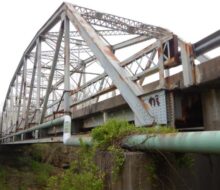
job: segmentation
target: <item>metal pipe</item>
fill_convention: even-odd
[[[196,57],[209,51],[220,46],[220,30],[219,30],[215,32],[199,41],[193,44],[194,52]]]
[[[92,141],[92,137],[88,136],[78,136],[74,135],[72,136],[65,141],[64,142],[65,145],[78,146],[82,145],[80,144],[83,143],[85,145],[92,146],[93,142]]]
[[[123,139],[122,146],[124,148],[140,150],[158,150],[162,151],[181,152],[207,153],[220,153],[220,131],[205,131],[201,132],[182,132],[166,134],[159,134],[137,135],[133,135]]]
[[[159,134],[137,135],[132,135],[123,139],[121,145],[123,148],[137,150],[141,151],[152,150],[168,151],[173,152],[183,152],[206,153],[220,153],[220,131],[206,131],[202,132],[182,132],[166,134]],[[91,146],[93,142],[92,143],[92,138],[87,136],[83,136],[79,137],[72,136],[66,141],[65,145],[79,146],[81,141],[86,144]]]
[[[67,120],[66,116],[64,116],[59,118],[58,118],[51,121],[49,121],[45,123],[43,123],[35,127],[30,128],[25,130],[14,133],[5,137],[1,138],[1,140],[15,136],[27,133],[29,133],[36,130],[48,128],[52,126],[57,126],[62,124],[65,120],[66,118]],[[70,117],[69,115],[68,117]]]
[[[23,134],[28,133],[41,129],[49,128],[49,127],[61,125],[63,124],[63,143],[67,145],[80,146],[81,142],[81,138],[82,139],[84,143],[91,146],[92,145],[91,141],[92,143],[91,137],[87,136],[88,137],[82,136],[84,137],[78,136],[71,136],[71,117],[68,115],[64,115],[64,116],[45,123],[43,123],[35,127],[30,128],[13,134],[7,136],[0,139],[1,141],[8,138]]]
[[[176,152],[183,152],[206,153],[220,153],[220,131],[204,131],[202,132],[183,132],[163,134],[154,134],[136,135],[132,135],[127,137],[122,140],[122,147],[127,149],[140,150],[138,151],[155,150]],[[82,136],[76,135],[71,136],[71,118],[68,114],[64,116],[56,119],[39,125],[38,126],[15,133],[6,137],[1,138],[1,140],[15,136],[31,132],[40,129],[48,128],[49,127],[63,124],[63,143],[66,145],[76,146],[80,146],[81,142],[87,145],[92,146],[93,142],[92,137],[83,135]]]

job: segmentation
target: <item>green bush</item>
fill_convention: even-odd
[[[128,135],[132,132],[131,131],[135,129],[135,127],[127,122],[125,121],[109,120],[108,122],[101,126],[93,129],[91,134],[94,142],[97,147],[100,148],[105,149],[112,145],[113,144],[117,143],[123,136]]]
[[[124,152],[120,145],[123,138],[129,135],[134,134],[141,134],[162,133],[175,132],[174,128],[162,127],[158,126],[149,128],[143,127],[136,127],[132,124],[130,124],[126,121],[118,120],[108,120],[104,125],[94,128],[91,133],[93,141],[93,147],[87,147],[82,142],[77,154],[77,158],[71,163],[71,167],[58,176],[52,176],[48,181],[47,190],[97,190],[102,190],[104,186],[104,177],[105,175],[95,163],[94,160],[96,153],[100,151],[105,151],[110,152],[112,158],[112,162],[111,175],[115,181],[122,170],[125,161]],[[154,173],[154,171],[151,172]]]
[[[35,175],[35,179],[38,186],[45,186],[45,184],[47,184],[48,179],[50,176],[52,172],[53,168],[51,165],[44,163],[40,163],[36,161],[32,160],[31,163],[31,168],[33,172]]]
[[[108,120],[105,124],[99,127],[94,128],[92,131],[92,136],[95,146],[102,149],[106,149],[110,146],[112,145],[116,145],[119,147],[121,141],[123,137],[134,134],[147,134],[158,133],[162,134],[165,133],[176,132],[177,131],[173,128],[164,126],[144,127],[137,127],[133,124],[129,124],[127,121],[119,120],[111,119],[113,120]]]
[[[104,176],[102,172],[96,165],[93,158],[94,158],[94,151],[83,145],[80,146],[82,147],[78,150],[77,154],[77,158],[71,163],[70,169],[66,170],[63,174],[55,177],[54,176],[50,177],[49,182],[48,180],[47,190],[61,190],[59,189],[66,190],[102,190],[104,186],[103,180]]]
[[[6,172],[5,167],[4,169],[1,165],[0,167],[0,186],[2,190],[7,190],[8,188],[7,184],[6,175],[7,175]]]

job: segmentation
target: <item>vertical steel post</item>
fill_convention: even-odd
[[[7,100],[6,109],[6,123],[7,123],[5,131],[6,131],[6,134],[8,134],[8,130],[10,125],[10,112],[9,108],[10,106],[9,101],[10,101],[8,96]]]
[[[36,42],[36,49],[35,58],[33,66],[32,77],[31,79],[30,88],[28,100],[26,112],[25,123],[25,128],[27,127],[28,123],[29,115],[29,111],[31,103],[33,90],[34,83],[36,71],[37,63],[37,55],[38,49],[38,45]]]
[[[181,49],[181,58],[183,70],[183,78],[184,86],[187,87],[193,85],[194,82],[193,77],[193,67],[192,62],[190,58],[191,54],[191,47],[190,45],[183,42],[184,41],[179,40],[179,44]]]
[[[26,65],[23,57],[23,70],[21,82],[20,86],[20,90],[18,100],[18,106],[17,113],[16,124],[16,128],[18,128],[19,122],[20,113],[21,107],[21,102],[24,86],[24,82],[26,80],[24,80],[26,68],[25,70],[25,65]]]
[[[41,85],[41,40],[42,39],[38,38],[37,43],[37,53],[36,51],[37,55],[37,89],[36,104],[36,123],[40,123],[40,101]]]
[[[14,88],[15,92],[14,97],[14,101],[13,116],[13,123],[15,131],[16,131],[16,123],[17,119],[18,105],[18,88],[19,78],[19,74],[17,73],[15,80],[15,90]]]
[[[27,60],[26,56],[24,56],[23,61],[24,61],[23,66],[24,71],[23,72],[24,77],[23,88],[23,96],[22,94],[23,98],[22,113],[22,117],[21,119],[25,121],[26,115],[26,109],[27,111],[26,104],[26,94],[27,78]]]
[[[105,79],[106,78],[103,78],[100,83],[100,85],[98,89],[98,91],[101,91],[102,90]],[[99,96],[95,99],[95,103],[97,103],[99,100],[100,96]]]
[[[4,134],[6,134],[6,130],[8,125],[7,110],[7,107],[5,107],[5,111],[4,116],[5,114],[4,120],[4,124],[3,128]],[[5,101],[7,102],[7,100]],[[7,104],[8,103],[6,103],[6,104]]]
[[[159,70],[159,82],[160,88],[164,88],[165,87],[165,83],[164,68],[164,57],[163,59],[164,55],[163,49],[163,45],[160,41],[160,47],[158,49],[158,54]]]
[[[69,20],[65,15],[64,22],[64,43],[65,41],[64,54],[65,54],[64,57],[64,112],[67,114],[69,114],[70,110],[70,98],[69,94],[70,86],[70,40],[69,35],[70,29]]]
[[[6,123],[5,120],[6,122],[6,117],[5,110],[2,111],[1,120],[0,133],[1,135],[0,136],[1,136],[5,135],[3,134],[4,130],[5,125],[6,127]]]
[[[80,74],[78,83],[78,87],[79,87],[84,84],[85,79],[84,76],[83,72],[85,71],[86,64],[83,64],[81,67],[82,62],[81,64],[80,55],[80,50],[81,42],[79,41],[77,41],[76,45],[78,48],[78,57],[77,55],[78,59],[78,64],[81,68],[82,66],[82,72]],[[84,98],[85,95],[85,89],[82,90],[83,96]],[[79,97],[79,93],[78,92],[76,96],[78,100]]]
[[[8,105],[7,99],[6,99],[4,115],[5,115],[4,118],[4,123],[3,128],[4,134],[6,134],[6,130],[8,125],[8,118],[7,117],[8,113],[7,108],[7,103]]]
[[[53,60],[50,74],[47,87],[46,94],[44,99],[43,106],[40,119],[40,123],[42,123],[43,122],[46,111],[48,101],[52,86],[52,83],[54,75],[55,70],[57,63],[59,52],[61,45],[63,35],[64,31],[63,21],[62,20],[61,24],[58,37],[55,51]]]
[[[19,74],[17,74],[15,85],[15,110],[14,108],[15,111],[14,116],[15,114],[14,118],[14,122],[16,125],[16,118],[17,120],[16,114],[18,110],[18,89],[19,83],[18,85],[19,81]]]
[[[157,52],[156,49],[154,49],[150,56],[149,58],[148,56],[148,60],[146,65],[144,69],[147,70],[149,68],[150,68],[151,65],[154,59]],[[145,78],[141,78],[139,81],[139,83],[142,87]]]
[[[3,129],[4,115],[4,109],[1,114],[1,118],[0,119],[1,119],[0,124],[0,136],[1,138],[3,133]]]
[[[13,118],[14,114],[14,102],[13,98],[14,94],[13,93],[13,88],[15,88],[11,86],[10,95],[10,112],[9,110],[10,114],[10,124],[9,129],[10,127],[10,132],[13,131],[13,122],[14,116]]]

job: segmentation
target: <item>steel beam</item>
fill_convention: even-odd
[[[36,105],[37,109],[40,109],[40,96],[41,80],[41,41],[42,40],[38,39],[37,44],[38,48],[36,52],[37,56],[37,92],[36,101]]]
[[[18,103],[19,99],[18,101],[19,96],[18,92],[19,84],[19,80],[18,82],[19,78],[19,74],[18,74],[15,81],[15,95],[14,99],[15,97],[14,108],[14,117],[13,121],[15,128],[16,131],[17,116],[18,108]]]
[[[65,41],[64,54],[65,54],[64,57],[64,112],[69,113],[70,111],[70,93],[69,95],[70,87],[70,35],[69,37],[70,31],[70,25],[69,20],[65,15],[64,22],[64,43]]]
[[[14,123],[13,122],[15,112],[14,111],[14,106],[13,91],[13,86],[11,87],[10,96],[10,109],[9,107],[10,111],[10,126],[9,124],[10,128],[10,132],[13,132]]]
[[[41,115],[40,119],[40,123],[42,123],[43,122],[46,111],[48,101],[52,86],[53,76],[54,78],[54,72],[57,64],[57,60],[58,58],[59,52],[61,45],[63,35],[64,31],[64,24],[62,20],[61,24],[58,37],[56,47],[53,61],[50,74],[49,78],[48,83],[46,94],[44,98],[43,106]]]
[[[32,77],[31,79],[30,88],[28,100],[26,112],[25,121],[25,128],[29,126],[27,126],[28,124],[29,116],[29,112],[32,98],[33,88],[35,79],[37,64],[37,53],[36,53],[34,62],[33,67]],[[38,52],[38,48],[40,47],[36,46],[37,51],[35,52]]]
[[[111,47],[112,51],[113,51],[124,48],[129,46],[134,45],[138,43],[142,42],[142,40],[146,40],[148,38],[146,37],[140,36],[142,37],[136,37],[132,39],[124,41],[124,42],[119,43],[112,46]],[[92,56],[87,59],[82,61],[78,69],[79,69],[85,65],[91,62],[96,60],[96,57],[94,56]],[[55,84],[53,85],[55,86],[59,86],[64,80],[64,78],[62,79]],[[71,75],[78,72],[77,70],[71,70],[70,72],[70,76]],[[105,75],[106,77],[106,74]]]
[[[114,15],[98,12],[94,10],[82,7],[76,5],[72,5],[75,10],[75,11],[83,17],[86,22],[92,25],[94,25],[112,29],[118,29],[116,30],[124,31],[131,34],[136,34],[154,37],[159,38],[165,36],[171,32],[163,28],[157,27],[147,24],[121,17]],[[67,7],[69,6],[67,5],[71,5],[66,3]]]
[[[100,36],[117,36],[132,35],[128,33],[123,31],[115,30],[99,30],[98,32]],[[47,34],[42,37],[44,38],[53,38],[58,36],[58,32],[48,32]],[[80,35],[78,31],[70,31],[70,39],[74,37],[79,37]]]
[[[26,94],[27,80],[27,59],[25,56],[23,60],[24,61],[23,66],[24,81],[23,86],[23,93],[22,91],[23,95],[22,93],[23,99],[23,106],[22,104],[23,108],[22,113],[22,118],[20,119],[26,118]]]
[[[205,62],[211,59],[207,56],[205,55],[201,55],[195,58],[197,59],[197,60],[201,62]]]
[[[79,15],[71,4],[67,4],[67,14],[70,20],[73,24],[78,30],[81,35],[95,55],[104,69],[106,73],[110,76],[114,83],[120,91],[122,95],[128,103],[131,108],[135,114],[137,118],[137,125],[149,125],[153,123],[153,118],[149,115],[148,110],[150,106],[141,99],[137,97],[143,93],[143,90],[140,88],[133,82],[129,80],[128,75],[122,67],[120,67],[120,63],[108,46],[106,46],[99,36],[95,31],[84,19],[84,18]]]
[[[152,44],[136,53],[123,61],[119,64],[123,67],[140,58],[141,57],[146,55],[146,53],[148,53],[152,51],[151,55],[149,59],[150,59],[147,64],[147,66],[150,66],[159,46],[158,42],[156,42]],[[74,92],[77,92],[87,87],[92,84],[97,82],[102,79],[103,79],[108,76],[106,73],[103,73],[89,81],[84,85],[82,85]],[[136,80],[141,79],[145,76],[158,72],[158,67],[154,67],[148,70],[144,71],[136,76],[132,77],[131,76],[131,80],[135,81]],[[160,41],[164,42],[171,38],[169,37],[167,37],[163,39]],[[163,55],[162,53],[161,60],[162,62],[163,60]],[[141,85],[143,82],[142,80]],[[163,69],[163,64],[162,67]]]
[[[41,87],[41,76],[42,78],[41,73],[41,39],[39,38],[37,42],[37,44],[38,48],[36,54],[37,52],[37,87],[36,91],[37,89],[36,104],[36,123],[39,123],[40,117],[40,103]]]
[[[135,21],[128,19],[123,18],[108,14],[97,12],[93,10],[77,6],[75,6],[79,12],[82,12],[83,16],[84,16],[92,23],[96,20],[95,24],[99,23],[103,23],[105,26],[107,23],[107,27],[111,27],[112,25],[111,31],[107,30],[108,31],[104,31],[104,33],[109,33],[106,35],[113,34],[111,35],[118,34],[123,35],[131,33],[137,33],[144,34],[144,33],[148,36],[161,36],[166,35],[170,32],[162,28],[144,24],[140,22]],[[21,59],[13,77],[11,81],[7,92],[6,97],[3,108],[4,111],[6,104],[6,99],[8,98],[10,91],[10,86],[12,86],[15,80],[15,75],[19,72],[23,65],[23,61],[24,57],[29,55],[35,46],[36,44],[37,39],[41,36],[45,36],[45,35],[51,28],[57,24],[60,19],[61,15],[64,11],[66,8],[66,3],[62,3],[61,5],[55,12],[41,28],[36,34],[25,51]],[[104,17],[108,19],[111,18],[113,22],[108,22],[111,20],[103,20]],[[119,19],[121,23],[118,25],[116,21]],[[121,27],[120,28],[113,29],[116,25]],[[125,29],[129,32],[121,31]],[[89,18],[85,16],[93,16]],[[85,14],[87,11],[89,14]]]
[[[146,65],[144,69],[146,70],[150,68],[150,67],[157,52],[156,49],[151,53],[150,57],[148,57],[148,60]],[[139,85],[140,83],[141,87],[144,81],[144,77],[139,80]]]
[[[163,48],[163,44],[164,43],[160,42],[160,46],[158,50],[158,54],[159,68],[159,78],[160,88],[165,88],[165,83],[164,68],[164,55]]]
[[[180,40],[179,39],[179,43],[181,50],[180,49],[181,53],[181,58],[183,69],[183,78],[184,86],[187,87],[193,85],[194,81],[193,74],[193,64],[191,59],[192,49],[190,44],[186,44],[186,43]]]
[[[154,56],[155,57],[158,47],[159,49],[159,44],[160,43],[156,42],[152,44],[136,53],[123,61],[119,64],[123,67],[140,58],[148,53],[152,51],[152,52],[146,66],[146,70],[150,66],[153,61]],[[158,72],[158,66],[155,66],[136,75],[129,78],[133,81],[139,80],[140,78],[140,84],[144,83],[143,82],[143,78],[150,75],[155,73]],[[76,93],[97,82],[100,80],[101,80],[108,76],[105,72],[103,73],[89,81],[85,84],[80,86],[77,90],[74,90],[74,93]],[[163,42],[165,42],[171,38],[172,37],[167,37],[160,40]],[[54,103],[50,105],[50,107],[53,105],[58,103],[59,101],[58,102],[54,102]],[[89,96],[88,98],[86,98],[82,101],[85,101],[89,99]],[[73,73],[77,73],[76,71]],[[71,74],[73,74],[72,72]],[[80,102],[82,102],[81,100]],[[161,58],[162,60],[162,57]]]
[[[119,50],[123,48],[125,48],[129,46],[134,45],[138,43],[140,43],[146,41],[150,39],[152,39],[152,37],[144,36],[139,36],[134,38],[133,38],[119,43],[114,45],[113,45],[112,49],[115,50]]]
[[[15,72],[10,83],[9,87],[11,86],[14,82],[16,74],[17,74],[22,67],[23,65],[23,61],[24,57],[30,53],[33,49],[36,44],[37,39],[42,35],[43,35],[51,29],[60,19],[61,13],[64,11],[65,7],[65,3],[62,3],[58,9],[55,12],[41,28],[36,34],[33,39],[28,46],[25,51],[23,55]],[[6,100],[10,92],[10,88],[8,88],[8,89],[6,96]],[[3,111],[5,107],[6,106],[6,102],[4,102]]]

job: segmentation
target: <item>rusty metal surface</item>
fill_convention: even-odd
[[[87,107],[77,111],[76,112],[73,106],[72,110],[73,110],[72,118],[80,118],[84,116],[86,117],[90,114],[101,112],[112,109],[125,105],[126,105],[126,103],[120,95],[119,96],[113,97],[109,99],[99,103]],[[207,83],[207,85],[210,85],[206,82],[210,82],[213,83],[214,81],[219,79],[220,68],[219,65],[220,61],[220,57],[217,58],[209,61],[200,65],[196,66],[197,73],[198,72],[200,72],[200,81],[197,81],[197,85],[203,85]],[[175,90],[188,89],[182,84],[183,79],[182,77],[182,73],[178,73],[176,74],[166,78],[166,82],[168,85],[168,90]],[[146,85],[142,88],[144,88],[145,93],[152,92],[156,91],[159,85],[159,81],[156,81]],[[206,74],[209,73],[207,67],[209,67],[209,65],[212,65],[212,74]]]

